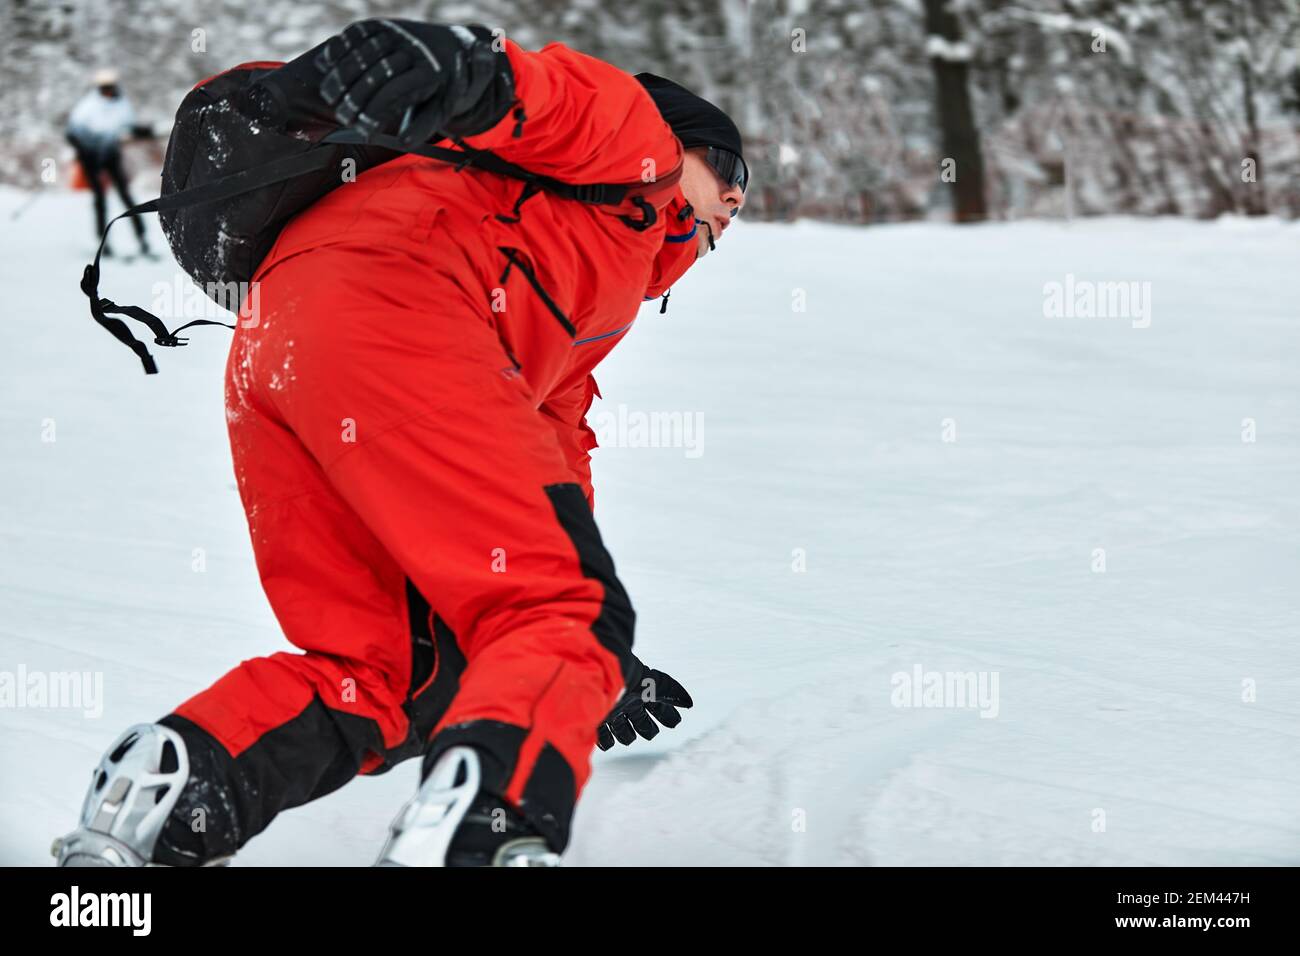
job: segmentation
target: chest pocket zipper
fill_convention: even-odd
[[[542,301],[557,320],[571,339],[576,338],[576,328],[539,282],[533,269],[514,247],[498,247],[508,261],[499,281],[504,287],[512,267],[517,267]]]

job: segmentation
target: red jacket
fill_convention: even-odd
[[[681,215],[687,203],[676,183],[682,162],[682,147],[638,81],[613,66],[555,43],[534,54],[507,42],[518,97],[514,108],[496,127],[466,141],[531,171],[574,184],[670,182],[649,196],[658,214],[653,226],[640,232],[619,219],[634,209],[591,205],[541,192],[516,205],[524,185],[517,180],[408,155],[368,171],[329,194],[289,223],[260,267],[256,279],[287,258],[337,241],[365,239],[388,248],[412,247],[427,258],[430,243],[444,248],[440,269],[483,306],[482,317],[494,325],[503,347],[503,365],[514,364],[531,389],[538,408],[554,428],[575,477],[592,503],[589,456],[597,441],[584,419],[597,389],[591,371],[626,333],[644,300],[661,294],[695,261],[694,220]],[[428,284],[414,267],[407,284],[390,292],[406,301],[417,301]],[[321,277],[324,282],[348,282],[346,274]]]

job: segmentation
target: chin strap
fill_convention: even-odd
[[[706,220],[701,220],[697,219],[696,221],[698,225],[703,225],[706,231],[706,236],[710,251],[714,251],[716,247],[711,226]]]

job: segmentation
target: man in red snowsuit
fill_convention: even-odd
[[[426,782],[443,754],[467,746],[479,762],[478,820],[499,805],[509,810],[508,836],[538,837],[551,854],[562,852],[602,719],[644,672],[631,653],[634,612],[593,521],[590,453],[596,441],[584,418],[598,389],[590,371],[627,333],[643,300],[661,295],[722,233],[742,204],[746,175],[735,125],[713,106],[664,79],[631,75],[558,44],[533,54],[476,29],[373,19],[355,24],[320,48],[321,93],[345,127],[396,132],[407,141],[437,141],[444,135],[561,182],[632,184],[620,206],[599,206],[528,190],[509,178],[404,155],[338,188],[289,223],[259,268],[260,315],[236,331],[227,367],[226,400],[232,455],[262,583],[287,638],[302,651],[247,660],[159,722],[184,742],[189,780],[149,854],[155,862],[193,865],[231,854],[282,810],[327,794],[359,773],[377,773],[422,754]],[[490,862],[502,839],[469,834],[466,822],[445,861]],[[189,825],[199,809],[207,819],[203,833]]]

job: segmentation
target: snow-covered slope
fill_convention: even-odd
[[[592,419],[611,444],[595,454],[598,519],[639,612],[638,652],[684,681],[699,703],[679,729],[597,759],[568,858],[571,864],[1300,863],[1300,497],[1300,279],[1295,264],[1300,228],[1277,222],[1104,220],[956,228],[934,224],[869,228],[738,223],[715,255],[675,288],[667,316],[652,303],[598,376],[605,397]],[[129,353],[91,323],[76,284],[91,247],[85,197],[48,195],[12,220],[23,194],[0,191],[0,609],[0,671],[102,673],[102,714],[66,708],[0,707],[0,863],[45,864],[49,839],[73,825],[90,767],[123,726],[157,718],[241,659],[286,648],[258,586],[226,449],[220,379],[228,333],[200,329],[184,351],[155,350],[163,373],[147,379]],[[240,856],[240,864],[369,864],[418,770],[414,762],[282,816]],[[1044,317],[1044,283],[1149,281],[1151,319]],[[972,674],[989,695],[977,706],[897,707],[915,672]],[[102,291],[119,302],[150,303],[153,283],[175,281],[168,262],[109,265]],[[694,428],[677,447],[639,447],[637,423],[652,413],[681,413]]]

